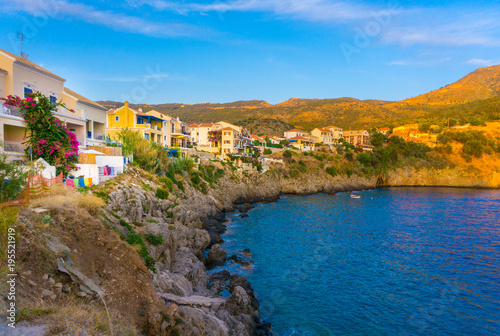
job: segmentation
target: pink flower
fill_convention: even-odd
[[[35,103],[31,103],[32,108],[33,107],[36,107],[36,104]]]

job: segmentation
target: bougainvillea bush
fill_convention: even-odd
[[[4,105],[20,110],[22,116],[27,124],[25,135],[26,155],[30,156],[30,148],[32,148],[33,159],[43,158],[50,164],[55,166],[58,173],[62,172],[65,177],[69,171],[76,170],[76,164],[78,161],[78,148],[79,144],[74,133],[70,132],[64,123],[54,116],[53,112],[59,106],[66,108],[63,104],[51,102],[49,98],[43,95],[39,92],[34,92],[29,94],[23,99],[18,96],[14,96],[10,95],[6,98],[0,98],[5,101]]]
[[[221,140],[222,136],[222,132],[221,132],[217,130],[213,130],[208,132],[208,140],[213,143],[217,148]]]

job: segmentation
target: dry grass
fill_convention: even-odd
[[[51,314],[37,321],[37,322],[45,324],[49,326],[47,335],[55,335],[64,334],[76,336],[99,335],[111,335],[122,336],[137,335],[138,332],[132,321],[128,320],[123,316],[110,311],[109,314],[104,306],[90,301],[84,302],[81,300],[74,299],[49,307],[37,308],[36,311],[51,311]],[[24,309],[28,311],[31,309]]]
[[[81,207],[85,208],[91,215],[96,215],[98,214],[100,209],[106,205],[105,201],[98,197],[94,195],[91,194],[87,194],[77,198],[77,204]]]
[[[82,208],[86,209],[91,215],[96,215],[101,207],[105,206],[105,202],[96,196],[91,194],[82,195],[74,190],[54,188],[49,194],[39,198],[33,199],[29,202],[32,208],[38,208],[38,207],[53,211],[60,212],[71,209]]]

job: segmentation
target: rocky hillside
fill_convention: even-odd
[[[24,319],[38,319],[47,332],[74,334],[76,330],[89,334],[142,335],[215,335],[220,336],[271,335],[270,326],[260,318],[258,298],[251,285],[244,277],[224,271],[209,276],[206,271],[215,266],[242,261],[236,256],[227,257],[220,234],[225,231],[224,212],[236,210],[243,212],[250,207],[249,203],[274,200],[283,194],[310,194],[320,192],[330,193],[387,186],[425,186],[500,187],[500,172],[495,169],[485,174],[469,167],[419,168],[404,167],[379,175],[354,172],[332,174],[329,168],[336,167],[337,154],[326,150],[309,156],[295,151],[291,158],[285,158],[278,152],[271,155],[276,159],[284,159],[284,164],[274,163],[266,173],[233,171],[230,165],[207,161],[206,165],[223,172],[215,179],[196,178],[186,173],[176,175],[176,183],[134,167],[116,178],[82,193],[62,190],[47,197],[32,200],[29,207],[21,207],[15,226],[19,236],[18,259],[24,261],[19,271],[18,306]],[[220,295],[225,288],[230,292],[229,298]],[[199,171],[204,176],[207,168],[203,167]],[[338,161],[340,167],[348,162]]]
[[[378,100],[360,100],[352,98],[324,99],[305,99],[293,98],[278,104],[272,105],[264,101],[241,101],[232,103],[220,104],[205,103],[199,104],[151,104],[133,105],[137,108],[141,107],[145,111],[153,109],[177,117],[189,123],[196,122],[214,122],[222,120],[234,123],[251,118],[261,120],[260,124],[264,124],[269,120],[279,120],[297,127],[309,130],[322,125],[335,125],[345,129],[368,128],[376,126],[396,124],[413,121],[419,118],[449,117],[466,120],[471,116],[477,115],[484,117],[488,111],[498,111],[500,107],[500,66],[480,68],[464,77],[456,82],[431,92],[412,98],[396,102],[390,102]],[[100,103],[109,107],[121,106],[121,103],[105,101]],[[262,128],[257,131],[266,129]]]
[[[481,68],[476,70],[457,81],[434,91],[408,99],[402,101],[401,103],[416,105],[414,104],[445,105],[463,103],[491,98],[499,95],[500,89],[500,65]]]

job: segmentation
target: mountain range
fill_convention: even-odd
[[[130,104],[134,108],[141,108],[145,111],[154,110],[177,117],[188,123],[215,122],[222,120],[232,123],[239,123],[246,126],[253,125],[254,133],[278,134],[290,127],[297,127],[307,130],[322,126],[333,125],[346,129],[367,128],[378,126],[393,126],[408,122],[427,120],[436,123],[447,118],[454,118],[464,121],[472,117],[491,119],[500,118],[500,65],[477,69],[455,82],[433,91],[411,98],[395,102],[379,100],[361,100],[353,98],[319,99],[306,99],[292,98],[284,102],[273,105],[261,100],[241,101],[222,104],[209,103],[191,104],[172,103],[162,104]],[[123,103],[111,101],[101,101],[100,104],[110,108],[120,107]],[[273,127],[267,127],[270,122]]]

